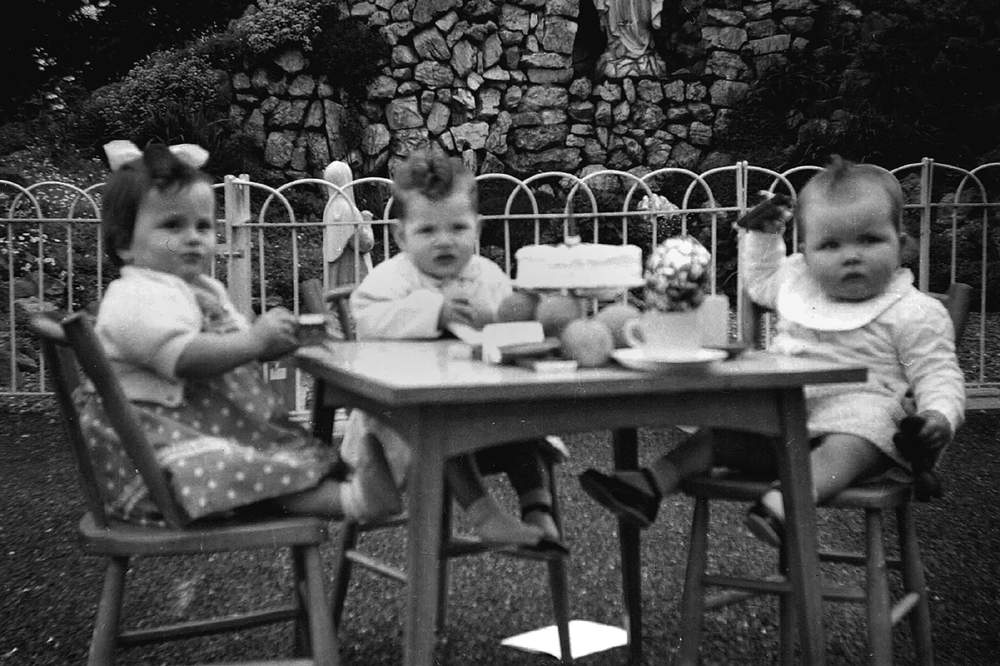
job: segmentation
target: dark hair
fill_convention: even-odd
[[[198,182],[211,183],[210,177],[199,169],[188,164],[177,157],[164,144],[150,144],[144,151],[142,155],[124,164],[110,175],[105,185],[102,196],[101,219],[102,231],[109,257],[116,267],[122,266],[123,262],[118,252],[131,244],[138,209],[147,193],[154,189],[161,191],[183,188]]]
[[[803,213],[809,199],[818,197],[835,202],[849,202],[861,197],[861,183],[873,184],[882,188],[888,197],[892,222],[898,232],[902,232],[902,223],[904,198],[901,186],[895,176],[887,170],[876,165],[850,162],[835,154],[826,168],[809,179],[798,196],[795,213],[800,235],[805,231],[802,227]]]
[[[451,157],[438,153],[415,151],[399,167],[394,175],[393,184],[393,194],[396,201],[399,218],[406,218],[408,203],[414,195],[420,195],[432,201],[440,201],[457,192],[467,192],[471,206],[474,210],[478,207],[477,184],[472,173],[459,158]]]

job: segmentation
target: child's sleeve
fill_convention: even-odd
[[[110,285],[99,311],[97,329],[102,338],[110,344],[109,354],[113,357],[138,366],[149,368],[166,377],[174,379],[177,360],[188,344],[201,332],[202,322],[201,311],[192,295],[181,290],[147,282],[121,282]]]
[[[480,274],[481,287],[486,304],[491,308],[491,313],[495,316],[502,301],[513,292],[512,284],[508,275],[492,260],[485,258],[480,258],[481,269]]]
[[[745,289],[752,300],[759,305],[773,309],[777,299],[778,290],[783,274],[782,268],[786,261],[786,249],[782,235],[751,230],[744,233],[740,239],[738,257],[740,273],[744,281]]]
[[[370,272],[351,295],[350,306],[355,322],[358,339],[373,339],[436,338],[440,336],[439,319],[444,300],[443,294],[438,291],[421,287],[415,278],[399,268],[399,263],[382,262]]]
[[[911,307],[907,307],[900,325],[896,330],[898,354],[904,373],[913,392],[917,412],[932,409],[940,412],[948,419],[954,433],[964,421],[966,395],[964,377],[956,358],[952,323],[946,310],[940,303],[929,298],[921,298]]]

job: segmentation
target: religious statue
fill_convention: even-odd
[[[599,77],[619,78],[629,76],[661,76],[665,71],[665,63],[652,44],[652,30],[660,28],[663,0],[594,0],[594,5],[600,15],[601,24],[607,35],[607,45],[605,51],[598,60],[597,73]]]
[[[372,268],[371,251],[374,245],[374,234],[369,220],[373,219],[369,211],[360,211],[355,202],[352,185],[353,177],[350,165],[342,161],[333,161],[324,169],[323,178],[340,189],[329,189],[328,199],[323,215],[323,257],[325,272],[326,287],[331,288],[347,284],[358,284]],[[350,221],[365,222],[358,224],[345,224]]]

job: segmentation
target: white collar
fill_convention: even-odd
[[[840,331],[853,330],[868,324],[913,290],[913,276],[910,270],[905,268],[897,269],[884,292],[876,297],[856,302],[835,300],[828,297],[808,271],[802,255],[793,255],[788,262],[789,276],[780,285],[776,301],[776,307],[779,317],[810,329],[828,331]]]

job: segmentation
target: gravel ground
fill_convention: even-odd
[[[0,476],[4,490],[0,537],[4,545],[0,569],[0,664],[83,664],[102,576],[98,560],[80,555],[73,533],[82,507],[72,464],[54,408],[47,399],[0,402]],[[1000,531],[998,527],[1000,452],[996,444],[1000,413],[972,413],[944,464],[946,498],[916,507],[930,586],[938,664],[996,664],[1000,646],[997,627],[1000,622]],[[490,665],[555,663],[552,659],[498,646],[503,637],[550,623],[543,565],[496,556],[460,560],[453,567],[447,638],[440,651],[441,663]],[[263,552],[195,559],[141,560],[134,567],[135,584],[126,600],[126,617],[147,622],[214,610],[230,598],[244,606],[282,598],[278,582],[288,576],[288,562]],[[606,435],[598,433],[567,437],[574,457],[559,469],[568,543],[571,550],[572,616],[616,625],[622,621],[615,522],[582,494],[574,476],[589,466],[606,466],[610,460]],[[643,535],[644,643],[646,665],[669,663],[676,642],[678,611],[690,515],[690,501],[678,496],[664,502],[658,522]],[[345,665],[400,663],[401,587],[360,573],[352,584],[342,638]],[[773,664],[777,647],[777,604],[764,598],[709,615],[702,657],[709,664]],[[119,663],[152,664],[241,659],[286,653],[291,640],[288,628],[279,626],[226,637],[207,638],[124,651]],[[773,553],[748,536],[740,526],[742,507],[732,505],[715,512],[712,535],[715,563],[725,570],[763,572],[773,565]],[[865,657],[864,615],[861,606],[828,604],[825,616],[830,664],[863,664]],[[821,539],[826,543],[858,543],[860,519],[820,514]],[[369,536],[368,543],[398,562],[404,541],[398,533]],[[662,433],[642,432],[643,456],[652,456],[676,440]],[[623,648],[579,659],[582,665],[626,663]],[[913,661],[907,629],[895,631],[897,663]],[[840,568],[825,573],[838,581],[849,574]],[[508,490],[499,483],[494,490],[510,502]]]

